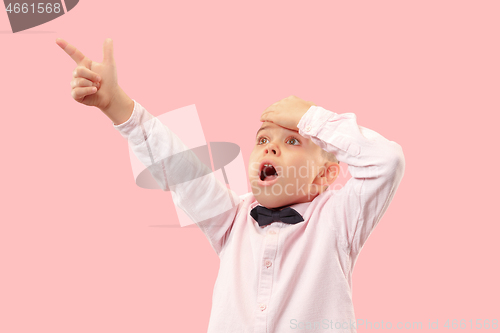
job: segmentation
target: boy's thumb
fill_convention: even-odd
[[[103,51],[103,62],[105,63],[114,61],[113,50],[113,42],[111,38],[107,38],[104,42]]]

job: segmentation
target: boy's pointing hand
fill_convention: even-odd
[[[268,107],[261,115],[260,121],[264,122],[265,121],[271,122],[291,130],[298,131],[298,124],[303,115],[307,112],[310,107],[315,105],[314,103],[306,101],[292,95],[277,102]]]
[[[71,83],[72,90],[70,95],[78,102],[90,106],[95,106],[103,110],[107,108],[112,100],[117,95],[118,87],[116,66],[113,54],[113,44],[110,38],[106,39],[104,43],[103,50],[104,55],[102,63],[98,63],[90,59],[74,46],[63,39],[58,38],[55,43],[68,54],[77,65],[73,73],[73,79]]]

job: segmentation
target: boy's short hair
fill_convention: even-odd
[[[338,163],[336,164],[340,164],[341,163],[337,160],[335,155],[334,154],[323,149],[321,149],[321,156],[328,161]]]
[[[334,162],[340,165],[340,162],[339,162],[334,154],[323,149],[321,149],[321,156],[326,160],[330,162]],[[330,185],[325,185],[324,188],[324,190],[328,190],[327,189],[329,186]]]

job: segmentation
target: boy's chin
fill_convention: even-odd
[[[267,208],[277,208],[291,205],[295,203],[295,198],[289,196],[277,195],[261,193],[256,195],[254,192],[254,195],[259,204]]]

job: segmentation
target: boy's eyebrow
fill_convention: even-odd
[[[257,137],[260,131],[270,128],[272,129],[272,127],[270,126],[264,126],[262,127],[257,131],[256,136]],[[293,132],[300,136],[298,133],[298,131],[291,130],[286,128],[284,128],[285,130]]]
[[[264,126],[262,127],[257,131],[256,136],[257,138],[258,133],[263,130],[267,129],[269,126]]]

